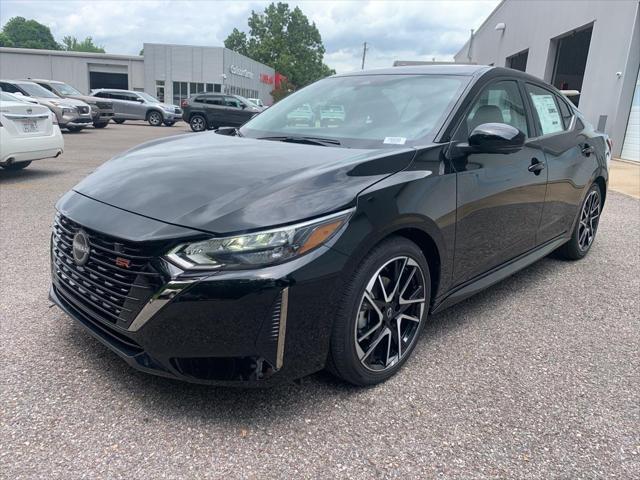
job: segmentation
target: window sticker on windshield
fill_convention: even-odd
[[[402,145],[406,143],[406,138],[404,137],[385,137],[383,144],[391,144]]]

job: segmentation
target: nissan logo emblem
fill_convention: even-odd
[[[83,230],[79,230],[75,235],[73,239],[72,249],[73,251],[73,258],[75,263],[80,266],[84,265],[88,262],[90,253],[90,248],[89,239],[87,235]]]

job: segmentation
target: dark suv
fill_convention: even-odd
[[[229,95],[208,93],[206,94],[199,94],[182,101],[181,106],[183,110],[182,119],[189,123],[193,131],[197,132],[224,126],[239,127],[262,110],[243,97],[236,95]]]

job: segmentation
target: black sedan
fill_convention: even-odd
[[[409,358],[429,315],[466,298],[551,253],[574,260],[584,257],[593,245],[606,196],[610,145],[558,91],[536,78],[513,70],[479,66],[407,67],[339,75],[318,82],[290,96],[239,128],[158,140],[136,148],[108,162],[59,200],[51,244],[53,284],[49,295],[56,304],[131,365],[146,372],[201,383],[268,385],[301,377],[324,368],[357,385],[376,384],[396,373]],[[345,112],[339,124],[290,125],[289,114],[305,104],[318,111],[328,104]]]

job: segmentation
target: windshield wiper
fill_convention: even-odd
[[[270,136],[266,137],[259,137],[259,139],[263,140],[282,141],[280,142],[297,143],[324,146],[337,146],[341,145],[340,141],[336,139],[320,137],[300,136]]]

